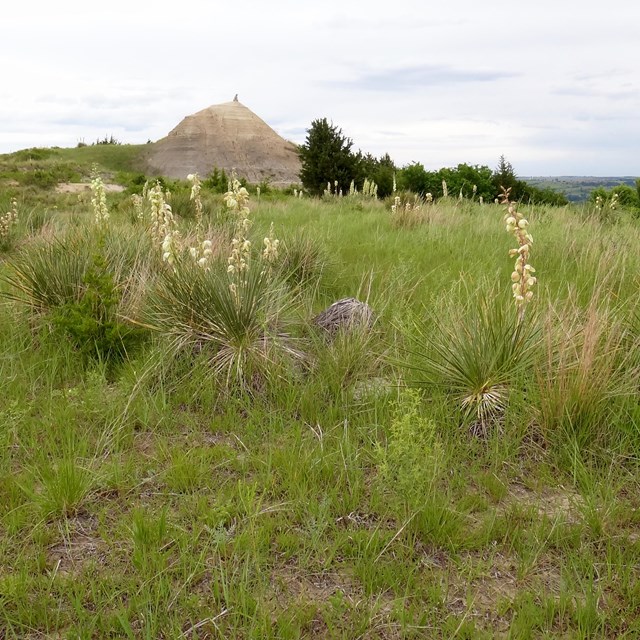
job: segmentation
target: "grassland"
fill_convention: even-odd
[[[218,349],[202,338],[194,349],[179,352],[158,318],[173,317],[158,292],[172,285],[171,271],[126,194],[108,195],[109,224],[98,230],[87,195],[58,194],[7,178],[0,190],[0,214],[16,196],[20,219],[0,252],[0,379],[0,638],[636,638],[640,636],[640,386],[640,226],[626,211],[604,220],[589,208],[523,208],[535,240],[531,259],[539,279],[515,358],[503,356],[516,342],[511,282],[513,240],[504,230],[502,206],[441,199],[404,226],[393,222],[389,204],[358,198],[301,199],[265,193],[251,196],[252,237],[258,247],[273,221],[283,265],[268,286],[283,292],[276,313],[259,326],[269,338],[294,347],[272,359],[273,375],[258,368],[239,385],[211,370]],[[315,331],[310,319],[335,300],[351,296],[367,301],[378,317],[372,330],[348,330],[331,340]],[[225,263],[232,233],[222,198],[203,192],[205,230]],[[74,321],[92,319],[94,296],[111,315],[97,318],[129,347],[123,352],[93,349],[79,338],[102,327]],[[479,394],[495,390],[504,401],[482,418],[463,409],[460,393]],[[16,274],[37,272],[39,291],[71,291],[69,301],[33,304],[32,292]],[[173,205],[182,238],[195,234],[190,199],[177,189]],[[100,163],[104,174],[133,169],[126,153],[119,160],[77,159],[80,176],[89,174],[84,160]],[[190,305],[195,284],[183,290]]]

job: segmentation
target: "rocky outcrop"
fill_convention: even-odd
[[[196,172],[205,178],[214,168],[223,169],[229,174],[234,169],[238,176],[246,178],[250,183],[258,183],[264,180],[275,186],[285,186],[299,182],[300,161],[294,144],[284,139],[248,108],[238,101],[237,96],[233,101],[209,107],[185,118],[165,137],[153,144],[147,157],[148,171],[165,176],[184,179],[188,174]]]

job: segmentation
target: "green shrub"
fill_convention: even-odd
[[[226,193],[229,187],[229,182],[230,180],[224,169],[220,170],[218,168],[214,168],[212,172],[202,181],[202,187],[216,193],[221,194]]]
[[[18,161],[31,161],[44,160],[55,155],[59,155],[59,151],[57,149],[49,148],[31,148],[18,151],[11,155],[11,158]]]
[[[52,317],[53,325],[64,332],[84,357],[110,363],[122,361],[131,350],[141,342],[143,331],[117,320],[117,310],[120,299],[113,277],[104,258],[96,253],[82,280],[85,289],[79,299],[65,303],[54,310]]]

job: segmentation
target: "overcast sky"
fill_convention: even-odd
[[[305,2],[301,0],[192,0],[188,2],[24,0],[3,5],[0,38],[0,153],[36,146],[73,146],[112,134],[122,142],[141,143],[163,137],[185,116],[211,105],[233,100],[233,94],[284,137],[301,144],[313,119],[325,117],[341,127],[359,149],[378,155],[388,152],[400,166],[417,160],[430,170],[463,162],[495,166],[503,153],[520,175],[640,175],[640,3],[636,0],[454,0],[436,3],[423,0]]]

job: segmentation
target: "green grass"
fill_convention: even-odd
[[[501,208],[449,201],[433,207],[425,221],[411,228],[395,227],[388,204],[270,198],[252,200],[252,240],[259,247],[271,224],[289,251],[283,286],[294,300],[283,330],[279,314],[253,312],[224,322],[247,331],[268,382],[231,386],[211,372],[218,356],[224,274],[173,276],[120,195],[109,195],[112,230],[99,242],[88,202],[29,187],[0,187],[0,204],[16,193],[25,212],[12,245],[0,257],[0,637],[127,638],[634,638],[639,637],[640,441],[638,284],[640,229],[630,216],[608,226],[572,208],[533,207],[526,214],[535,242],[531,254],[539,281],[530,314],[537,328],[519,363],[502,343],[511,340],[510,313],[511,238],[504,232]],[[157,332],[114,368],[104,361],[86,361],[79,347],[55,330],[50,308],[83,295],[83,259],[102,250],[118,291],[118,321],[144,324],[155,312]],[[342,333],[332,340],[316,332],[309,320],[336,299],[350,295],[368,301],[378,317],[372,332]],[[459,399],[469,374],[474,382],[495,378],[505,390],[499,416],[479,436],[471,434]],[[99,146],[52,154],[37,161],[94,162],[103,152],[102,166],[126,171],[126,149]],[[263,335],[286,340],[297,349],[286,367],[261,349]],[[220,256],[225,257],[226,223],[213,206],[204,221],[214,232]],[[417,375],[406,365],[409,350],[423,373],[419,390],[404,389]],[[177,218],[183,238],[192,232],[193,219],[186,214]],[[168,355],[172,336],[190,347]]]
[[[57,178],[61,181],[76,181],[83,177],[88,177],[94,164],[111,173],[144,171],[144,153],[147,145],[92,145],[84,147],[66,148],[28,149],[9,154],[0,155],[0,179],[13,179],[25,185],[38,184],[39,179],[44,187],[49,180]],[[33,178],[34,172],[40,172],[39,177]]]

